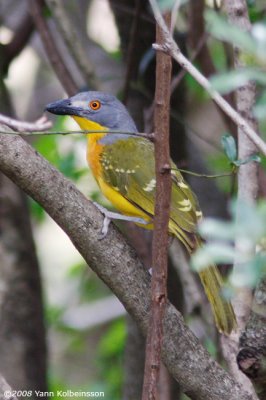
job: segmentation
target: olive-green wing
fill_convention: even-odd
[[[154,216],[155,188],[156,184],[155,175],[154,148],[153,144],[147,140],[139,137],[129,137],[126,139],[121,139],[106,145],[102,156],[102,160],[104,180],[112,187],[124,196],[130,202],[150,216]],[[172,189],[169,227],[169,231],[179,237],[181,240],[187,237],[186,233],[194,233],[199,213],[199,209],[196,197],[183,179],[179,171],[173,170],[171,175],[173,183]],[[172,168],[176,168],[174,164]]]

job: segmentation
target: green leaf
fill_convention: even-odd
[[[223,94],[234,90],[246,84],[248,81],[253,80],[265,86],[266,82],[266,76],[265,71],[257,68],[243,68],[241,69],[235,70],[215,75],[210,79],[212,86],[218,91]]]
[[[216,264],[223,263],[233,263],[235,256],[235,251],[233,247],[219,242],[207,244],[203,247],[199,248],[193,255],[191,259],[192,266],[194,270],[199,271],[206,268],[214,263]]]
[[[232,223],[227,221],[223,221],[213,218],[204,218],[202,222],[199,225],[198,229],[201,236],[206,239],[229,240],[234,240],[236,235],[235,225]]]
[[[260,163],[261,161],[261,157],[259,155],[256,154],[252,155],[247,158],[242,160],[240,159],[233,161],[231,162],[238,167],[241,165],[242,165],[252,162],[256,162]]]
[[[256,117],[261,120],[266,120],[266,90],[264,90],[258,100],[256,105],[253,110]]]
[[[251,54],[256,53],[256,40],[248,32],[244,31],[228,22],[225,17],[222,16],[211,10],[205,11],[205,18],[207,25],[206,24],[207,29],[212,35],[218,39],[228,42],[242,49]]]
[[[159,7],[162,12],[171,11],[177,2],[177,0],[157,0],[157,3]],[[179,7],[189,2],[187,1],[189,0],[179,0],[178,4],[179,6]]]
[[[221,143],[226,155],[232,164],[237,158],[237,149],[235,140],[233,136],[229,134],[225,134],[227,135],[223,135],[221,139]]]
[[[159,7],[162,12],[164,12],[168,11],[172,9],[176,2],[176,0],[158,0],[157,2]]]
[[[243,263],[237,268],[234,269],[232,274],[230,277],[230,283],[235,287],[254,287],[257,285],[258,281],[265,272],[265,267],[266,259],[265,255],[257,254],[247,262]]]

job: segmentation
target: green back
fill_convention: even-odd
[[[140,137],[128,136],[116,140],[106,145],[101,157],[104,179],[108,184],[120,193],[129,201],[148,215],[152,217],[154,214],[155,192],[155,171],[154,148],[153,144],[146,139]],[[196,197],[186,183],[179,171],[172,170],[171,174],[172,178],[172,187],[170,213],[169,229],[170,233],[177,235],[190,251],[194,241],[192,239],[195,232],[197,222],[201,214]],[[176,168],[173,162],[171,167]]]

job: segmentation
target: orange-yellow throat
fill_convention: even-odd
[[[86,130],[91,131],[95,130],[97,133],[89,133],[87,136],[88,145],[87,148],[87,160],[90,167],[95,178],[98,182],[101,175],[101,171],[102,167],[100,161],[101,157],[100,156],[103,150],[103,146],[98,142],[102,137],[106,135],[106,133],[101,133],[97,131],[103,130],[101,131],[106,131],[107,129],[99,124],[81,117],[73,116],[73,118],[78,124],[82,130]]]

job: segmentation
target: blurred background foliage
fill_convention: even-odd
[[[100,280],[89,270],[63,232],[55,225],[38,204],[30,199],[30,208],[36,246],[42,273],[49,354],[49,390],[65,390],[70,389],[104,391],[106,399],[121,400],[125,369],[123,365],[126,336],[125,310]],[[205,38],[210,54],[210,60],[215,71],[210,80],[215,88],[226,95],[251,79],[258,84],[258,98],[254,112],[259,121],[261,134],[266,138],[266,2],[249,0],[248,4],[253,31],[247,33],[229,25],[220,9],[220,1],[206,1],[204,14]],[[221,217],[228,216],[229,205],[236,192],[235,171],[239,163],[234,135],[204,91],[187,73],[182,80],[182,89],[186,97],[181,108],[173,107],[172,112],[173,119],[186,131],[187,153],[178,158],[178,166],[199,172],[217,174],[232,172],[232,176],[218,178],[215,183],[219,190],[219,202],[223,203]],[[79,26],[79,40],[84,43],[84,50],[92,62],[95,73],[103,89],[123,97],[123,92],[126,69],[122,29],[114,15],[116,8],[125,13],[133,13],[135,3],[130,1],[124,4],[105,0],[77,1],[66,0],[64,5],[75,27]],[[248,253],[249,246],[258,245],[265,249],[266,204],[263,199],[256,208],[244,204],[240,211],[243,215],[242,223],[236,227],[233,218],[226,222],[208,218],[200,228],[203,237],[213,240],[194,259],[194,268],[202,268],[210,258],[222,263],[231,263],[236,255],[233,246],[236,236],[242,235],[243,245],[247,250],[244,262],[246,269],[242,277],[234,276],[230,281],[231,286],[248,281],[255,285],[260,273],[265,270],[265,255],[261,252],[254,257]],[[18,119],[33,120],[39,116],[46,104],[65,95],[45,55],[38,35],[34,32],[30,41],[12,62],[4,81],[10,96],[13,110]],[[107,204],[100,193],[86,165],[86,138],[77,135],[32,137],[31,144],[47,159],[66,176],[73,180],[84,194],[94,200]],[[1,25],[0,30],[0,43],[2,47],[11,41],[19,19],[29,6],[26,0],[0,0]],[[176,22],[177,37],[185,46],[187,54],[200,69],[205,68],[195,54],[196,50],[189,37],[194,33],[190,25],[189,10],[191,2],[182,0]],[[137,57],[138,63],[136,70],[142,73],[132,81],[131,88],[137,96],[144,94],[145,101],[152,99],[149,84],[149,54],[145,52]],[[80,90],[91,88],[81,77],[58,33],[52,10],[46,9],[46,16],[57,42],[77,80]],[[233,71],[231,45],[237,45],[243,50],[248,66],[241,70]],[[73,130],[77,129],[70,118],[54,118],[53,131]],[[203,335],[202,339],[211,353],[217,354],[215,340]],[[202,182],[208,178],[193,178],[197,181],[194,190],[203,196]],[[207,200],[201,202],[206,214],[212,214],[208,196],[212,196],[207,190]],[[173,6],[173,1],[161,0],[160,4],[163,9]],[[196,160],[204,158],[204,171],[198,170]],[[266,160],[257,158],[264,172],[266,165]],[[145,13],[146,25],[150,23],[151,15]],[[234,205],[230,215],[235,216]],[[263,189],[261,196],[266,195]]]

